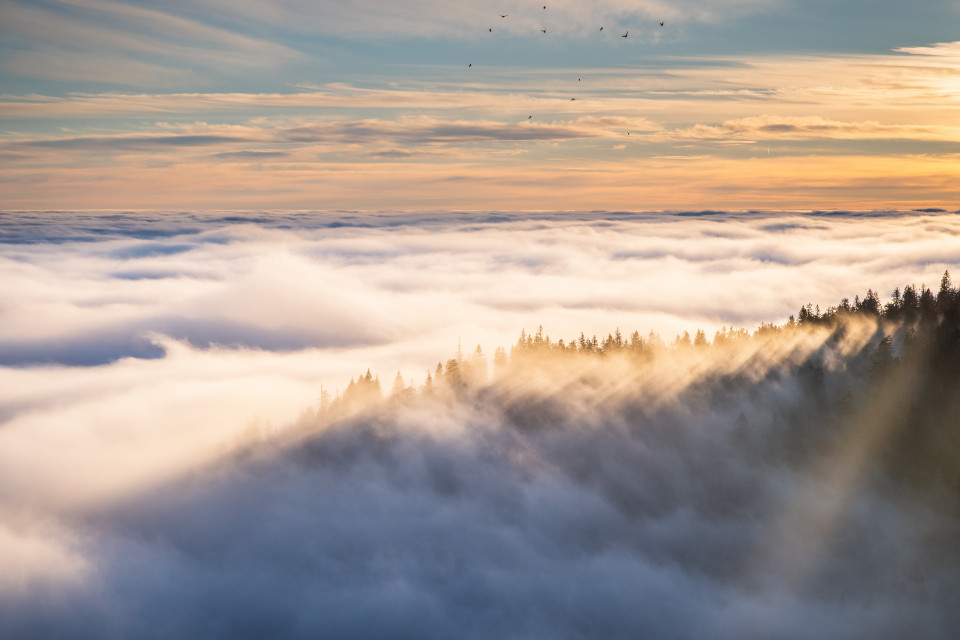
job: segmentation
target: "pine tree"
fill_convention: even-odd
[[[941,313],[947,313],[954,305],[955,290],[953,289],[951,279],[948,271],[945,271],[942,277],[939,291],[937,295],[937,304],[938,308]]]
[[[898,317],[903,307],[903,303],[901,293],[898,286],[891,295],[891,299],[884,307],[884,316],[892,319]]]
[[[462,378],[462,373],[460,363],[456,358],[454,358],[447,361],[445,369],[445,378],[448,384],[455,384],[461,382]]]
[[[936,315],[937,307],[935,298],[931,290],[924,285],[921,285],[921,292],[919,302],[919,309],[921,317],[924,321],[932,321],[936,319]]]
[[[860,311],[866,315],[876,317],[880,315],[880,303],[879,298],[875,292],[871,289],[868,289],[867,294],[861,302],[860,305]]]
[[[919,311],[919,297],[916,290],[913,285],[908,285],[904,287],[901,302],[901,308],[903,315],[909,319],[913,319]]]
[[[475,384],[480,383],[485,383],[487,380],[487,362],[480,345],[478,344],[469,362],[465,363],[466,372],[470,381]]]
[[[497,347],[494,353],[494,368],[495,372],[499,372],[504,370],[507,365],[508,361],[507,355],[505,349],[502,347]]]
[[[393,383],[391,393],[391,397],[397,397],[403,394],[406,388],[404,380],[399,370],[398,370]]]
[[[693,343],[694,347],[706,347],[708,344],[705,333],[702,329],[698,329],[695,335]]]
[[[319,406],[319,415],[325,415],[330,412],[331,404],[331,398],[329,392],[323,388],[322,384],[321,387]]]

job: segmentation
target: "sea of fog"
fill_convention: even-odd
[[[397,375],[416,392],[440,362],[515,344],[522,330],[559,339],[655,332],[669,345],[678,333],[785,323],[806,302],[824,307],[873,289],[883,299],[908,283],[937,290],[944,271],[960,267],[960,214],[929,210],[865,212],[138,212],[0,212],[0,637],[513,637],[946,638],[955,627],[960,584],[953,565],[938,570],[936,551],[946,535],[935,513],[856,488],[860,459],[832,448],[841,471],[807,467],[781,451],[782,407],[804,425],[827,421],[803,410],[810,398],[801,375],[767,373],[781,362],[771,345],[761,376],[737,391],[686,390],[700,365],[662,367],[628,395],[607,370],[584,388],[562,377],[535,384],[519,373],[492,392],[461,401],[412,405],[312,428],[323,391],[334,397],[369,369],[388,393]],[[866,337],[848,350],[833,345],[817,401],[830,408],[856,385],[845,378],[844,359],[872,347]],[[814,568],[805,528],[829,519],[829,568]],[[283,440],[282,450],[249,454],[250,442]],[[823,345],[801,340],[782,353],[813,353]],[[544,437],[544,423],[564,427]]]

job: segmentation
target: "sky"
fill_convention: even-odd
[[[0,199],[6,209],[343,209],[652,210],[692,208],[857,209],[955,206],[960,188],[960,45],[955,39],[960,10],[955,2],[732,0],[558,2],[554,3],[401,1],[395,2],[205,1],[156,3],[101,0],[1,1],[0,6]]]

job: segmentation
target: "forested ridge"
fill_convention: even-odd
[[[489,360],[479,346],[467,354],[458,349],[452,357],[427,370],[421,386],[397,374],[388,392],[369,369],[335,394],[323,389],[317,412],[304,416],[307,424],[328,425],[365,413],[470,403],[497,407],[504,417],[522,428],[559,429],[581,414],[579,405],[595,403],[598,416],[613,406],[628,422],[633,414],[641,422],[674,403],[713,408],[721,414],[740,403],[770,394],[761,410],[730,412],[731,442],[738,443],[737,455],[783,459],[799,465],[829,451],[845,438],[876,439],[868,464],[901,488],[922,489],[929,498],[954,503],[960,498],[960,336],[960,294],[945,272],[938,291],[911,285],[896,289],[885,303],[873,289],[822,310],[819,305],[806,304],[783,324],[763,323],[753,331],[725,326],[709,339],[702,329],[665,341],[655,332],[623,334],[619,328],[602,338],[581,335],[555,341],[540,327],[534,332],[523,331],[509,350],[497,348]],[[574,397],[579,409],[569,410]]]
[[[861,319],[875,322],[881,335],[877,345],[877,356],[882,362],[894,358],[894,342],[905,349],[904,356],[913,356],[922,343],[926,353],[939,363],[938,367],[948,366],[960,340],[960,290],[952,286],[950,274],[945,271],[937,294],[923,285],[918,289],[913,285],[895,289],[885,304],[871,288],[863,297],[846,298],[822,312],[819,304],[807,303],[784,324],[762,323],[752,332],[744,328],[724,327],[714,333],[711,341],[704,330],[698,328],[692,338],[687,330],[667,343],[653,330],[644,336],[636,329],[628,337],[618,328],[600,340],[595,334],[588,339],[583,332],[577,337],[553,341],[540,325],[534,334],[522,329],[519,339],[510,348],[510,358],[521,359],[532,353],[603,355],[623,353],[651,356],[666,348],[707,347],[721,348],[813,326],[829,328],[842,334],[849,322]],[[485,356],[479,345],[474,352],[465,356],[459,349],[457,356],[437,365],[432,374],[429,369],[422,389],[428,389],[445,375],[460,383],[477,382],[478,366],[485,372]],[[380,376],[373,376],[369,369],[347,386],[346,402],[354,394],[366,398],[381,392]],[[509,359],[504,348],[499,346],[493,356],[494,367],[505,367]],[[393,394],[409,389],[400,377],[391,389]]]

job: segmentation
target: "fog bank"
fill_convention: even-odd
[[[936,287],[960,247],[952,213],[775,213],[672,212],[663,214],[537,213],[511,218],[489,213],[165,214],[2,214],[0,388],[0,634],[4,637],[402,637],[949,638],[960,620],[960,563],[957,554],[957,346],[956,289],[940,297]],[[787,328],[787,317],[808,301],[826,309],[871,288],[881,295],[910,283],[932,287],[929,309],[812,311]]]

